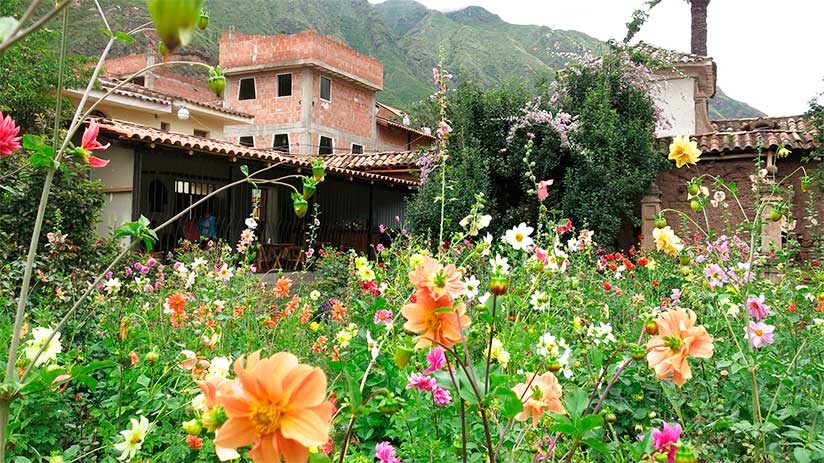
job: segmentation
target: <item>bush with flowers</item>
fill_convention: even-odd
[[[537,216],[505,224],[488,212],[486,196],[478,193],[453,231],[444,230],[448,189],[442,175],[439,225],[430,236],[409,232],[403,223],[384,224],[373,257],[332,249],[307,249],[314,270],[261,278],[252,264],[258,223],[251,216],[236,244],[210,243],[204,248],[187,242],[161,259],[123,249],[95,278],[78,273],[79,283],[57,291],[29,285],[34,278],[49,282],[51,269],[33,274],[49,195],[59,164],[72,162],[90,169],[105,165],[105,146],[96,141],[96,123],[86,126],[78,146],[68,134],[56,151],[41,138],[22,137],[12,116],[0,115],[0,157],[29,155],[30,168],[45,170],[44,194],[35,214],[31,251],[26,257],[14,317],[0,319],[0,333],[10,344],[0,355],[9,361],[0,390],[0,461],[298,462],[539,461],[575,462],[818,461],[824,458],[821,417],[824,392],[824,272],[816,255],[810,261],[760,248],[761,223],[771,220],[791,222],[790,211],[777,206],[747,212],[728,230],[711,230],[677,211],[664,210],[656,222],[653,248],[613,251],[598,244],[594,232],[557,212],[551,194],[555,181],[532,172],[533,140],[524,140],[524,179]],[[199,1],[148,1],[159,33],[169,48],[185,45],[202,15]],[[725,201],[740,203],[735,186],[701,174],[690,182],[689,193],[703,215],[726,214]],[[442,108],[434,170],[448,166],[449,126],[445,119],[445,69],[435,69]],[[159,227],[143,219],[125,224],[114,234],[151,248]],[[295,214],[307,214],[307,199],[325,176],[322,162],[317,161],[301,192],[294,187]],[[699,162],[696,144],[678,136],[670,148],[670,159],[683,169]],[[751,177],[756,191],[776,192],[788,181],[765,172]],[[688,224],[695,234],[679,236],[668,221]],[[80,131],[85,117],[80,110],[68,132]],[[248,169],[239,183],[256,181]],[[0,50],[16,35],[0,38]],[[493,224],[504,232],[490,234]]]

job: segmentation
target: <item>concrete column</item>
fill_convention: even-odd
[[[769,219],[770,213],[775,205],[784,199],[780,195],[772,194],[772,187],[768,185],[762,190],[761,203],[763,209],[761,220],[760,238],[761,244],[760,252],[765,253],[782,248],[782,220],[775,222]]]
[[[312,147],[312,133],[313,95],[313,74],[311,68],[306,68],[301,71],[301,116],[300,125],[303,129],[299,137],[299,154],[316,154],[317,150],[315,147]]]
[[[641,199],[641,208],[642,230],[643,240],[641,244],[643,248],[648,248],[654,246],[654,241],[652,233],[655,228],[655,218],[662,208],[661,206],[662,202],[661,198],[662,194],[656,185],[653,181]]]

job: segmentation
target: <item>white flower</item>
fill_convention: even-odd
[[[191,405],[195,412],[200,413],[207,410],[207,406],[205,394],[200,393],[194,397],[191,402]]]
[[[598,326],[590,325],[586,334],[593,339],[593,341],[596,345],[612,343],[616,342],[616,341],[611,324],[602,322]]]
[[[205,267],[207,263],[206,259],[200,257],[196,257],[193,261],[191,265],[193,271],[196,271],[203,267]]]
[[[371,334],[368,330],[366,333],[367,344],[367,348],[369,349],[371,356],[373,360],[377,358],[380,352],[377,341],[375,341],[371,336]]]
[[[562,347],[566,348],[566,341],[562,339],[558,340],[555,336],[550,333],[546,333],[540,337],[537,345],[536,346],[536,351],[538,355],[546,357],[546,356],[551,355],[558,357],[560,354],[560,348]]]
[[[497,254],[494,259],[490,259],[490,265],[492,268],[493,272],[500,273],[505,275],[509,274],[510,267],[508,263],[508,259],[500,256],[501,255]]]
[[[592,246],[594,233],[593,231],[586,229],[582,229],[579,234],[579,239],[585,249]]]
[[[117,294],[121,287],[121,281],[116,277],[106,280],[103,284],[104,288],[107,294],[112,295]]]
[[[224,356],[219,356],[212,359],[208,371],[208,375],[215,376],[223,378],[228,378],[231,366],[231,362],[230,359]]]
[[[486,305],[486,303],[491,296],[492,296],[490,292],[486,292],[486,293],[479,297],[478,300],[479,304],[482,305]]]
[[[459,223],[464,229],[466,229],[469,236],[477,236],[480,230],[487,227],[491,223],[492,215],[486,215],[470,214],[462,219]]]
[[[57,356],[62,350],[62,345],[60,341],[61,332],[55,333],[53,329],[45,327],[37,327],[32,330],[32,339],[28,340],[24,349],[24,354],[29,361],[34,363],[35,366],[39,366],[56,361]],[[44,349],[42,353],[35,361],[35,357],[48,340],[48,339],[54,333],[54,337]]]
[[[579,250],[580,244],[578,239],[574,238],[570,238],[567,242],[567,247],[570,252],[575,252]]]
[[[124,437],[124,441],[119,443],[114,444],[114,448],[122,453],[117,459],[121,461],[128,461],[134,458],[136,454],[141,448],[146,436],[149,432],[150,424],[146,417],[141,416],[139,421],[133,418],[130,419],[131,424],[131,428],[119,432]]]
[[[217,278],[227,282],[231,279],[233,275],[233,271],[228,266],[225,262],[220,268],[216,269],[216,274]]]
[[[526,225],[526,223],[522,222],[516,227],[507,231],[505,234],[505,241],[509,244],[516,250],[525,250],[529,248],[533,245],[533,241],[530,236],[534,229]]]
[[[468,300],[472,300],[476,298],[479,292],[480,281],[473,275],[464,280],[465,288],[465,294]]]
[[[225,301],[218,299],[217,299],[212,302],[215,307],[216,312],[220,312],[224,310],[225,306]]]
[[[257,228],[258,224],[256,220],[254,218],[250,217],[246,219],[245,218],[245,223],[246,227],[253,230]]]
[[[531,295],[530,302],[534,310],[544,312],[549,306],[550,302],[550,298],[544,291],[537,290]]]
[[[320,299],[321,295],[321,294],[318,290],[314,290],[310,292],[309,296],[311,300],[316,301]]]

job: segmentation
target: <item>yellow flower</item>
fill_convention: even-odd
[[[417,254],[413,254],[410,258],[410,267],[414,269],[422,265],[423,261],[424,261],[425,255],[421,253],[415,253]]]
[[[358,269],[358,276],[360,280],[365,281],[371,281],[375,279],[375,272],[370,266],[365,266]]]
[[[690,141],[687,136],[680,135],[675,137],[669,148],[670,149],[668,159],[676,161],[676,167],[680,168],[688,164],[696,164],[699,159],[701,152],[695,141]]]
[[[655,240],[657,250],[670,255],[674,257],[678,255],[683,248],[680,238],[677,237],[669,225],[663,228],[657,228],[653,230],[653,236]]]
[[[360,256],[355,259],[355,266],[358,270],[366,266],[368,266],[368,261],[365,257],[361,256]]]
[[[316,331],[320,328],[320,324],[317,322],[311,322],[309,326],[309,329],[312,331]]]

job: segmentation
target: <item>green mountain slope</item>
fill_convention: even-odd
[[[443,47],[446,55],[446,66],[462,82],[471,81],[489,87],[513,78],[554,78],[554,71],[563,67],[572,55],[601,52],[606,48],[605,44],[581,32],[558,30],[540,26],[510,24],[483,8],[474,6],[447,13],[431,10],[413,0],[390,0],[377,4],[362,0],[206,0],[211,19],[209,28],[203,33],[198,33],[187,53],[215,62],[219,37],[225,29],[233,27],[240,32],[250,34],[293,33],[308,29],[314,29],[343,41],[359,52],[375,57],[383,62],[385,71],[384,89],[378,99],[390,105],[403,107],[429,96],[435,89],[431,81],[431,69],[436,64],[439,47]],[[111,0],[108,7],[110,18],[121,31],[148,21],[144,0]],[[755,116],[763,114],[748,105],[729,98],[719,90],[718,95],[711,103],[711,114],[716,118]],[[92,11],[82,11],[75,19],[88,39],[81,41],[89,45],[85,52],[95,52],[93,45],[100,42],[98,21]],[[145,38],[137,43],[149,46]]]

